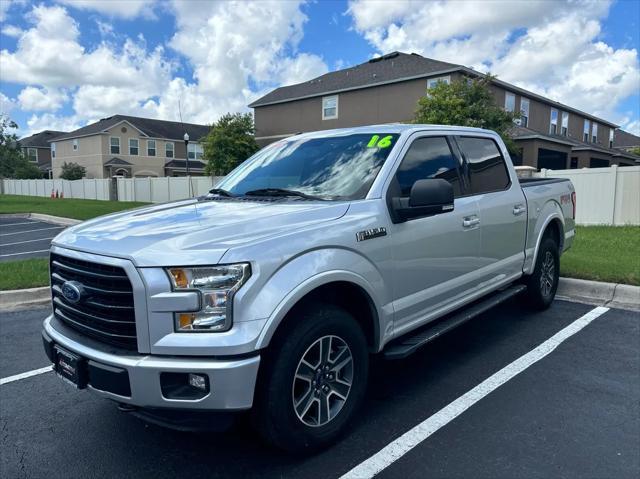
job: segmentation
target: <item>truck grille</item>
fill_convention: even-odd
[[[53,309],[55,317],[67,325],[88,336],[100,341],[133,350],[137,350],[136,328],[132,285],[126,273],[122,268],[75,259],[51,253],[50,263]],[[82,290],[78,301],[65,297],[62,288],[64,283],[69,281]]]

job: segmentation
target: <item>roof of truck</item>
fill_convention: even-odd
[[[290,137],[285,138],[285,140],[296,138],[311,138],[316,137],[339,136],[348,134],[371,133],[409,133],[417,131],[449,131],[490,134],[496,134],[494,131],[485,129],[470,127],[445,125],[421,124],[387,123],[389,124],[380,124],[318,131],[298,134]]]

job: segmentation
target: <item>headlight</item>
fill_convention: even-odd
[[[196,290],[200,292],[201,298],[201,308],[198,312],[180,313],[174,313],[176,332],[217,332],[230,330],[232,323],[232,315],[233,295],[246,281],[251,276],[250,265],[245,263],[225,265],[207,267],[183,268],[166,268],[175,290]]]

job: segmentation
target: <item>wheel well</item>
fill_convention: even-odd
[[[554,239],[559,248],[559,252],[563,251],[564,236],[562,233],[562,225],[558,219],[553,219],[546,227],[542,237],[550,237]]]
[[[274,338],[278,336],[280,332],[286,331],[286,324],[299,318],[297,312],[320,303],[329,304],[342,308],[351,314],[361,327],[367,341],[367,345],[371,351],[377,351],[378,345],[379,329],[377,312],[374,304],[368,293],[358,285],[345,281],[337,281],[322,285],[305,295],[292,307],[276,330]]]

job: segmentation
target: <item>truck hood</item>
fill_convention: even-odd
[[[350,207],[348,203],[328,203],[287,199],[275,201],[254,201],[220,200],[207,201],[189,200],[140,208],[126,212],[100,217],[69,228],[59,234],[51,243],[56,246],[103,255],[131,259],[137,266],[159,266],[209,264],[217,264],[229,248],[318,223],[334,220],[344,215]]]

